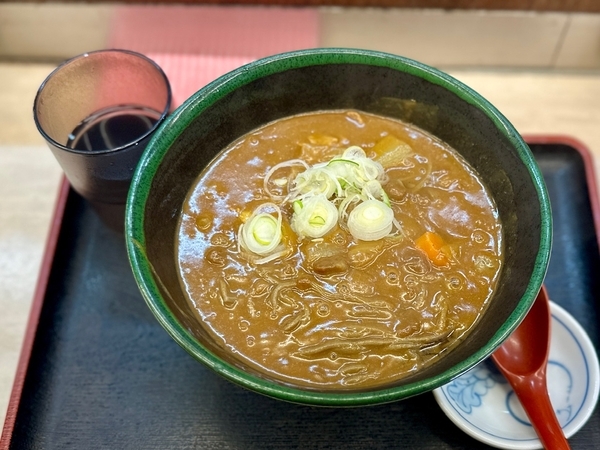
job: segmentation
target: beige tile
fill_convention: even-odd
[[[0,328],[0,424],[4,423],[5,415],[20,354],[34,292],[42,259],[44,246],[61,177],[61,170],[47,147],[0,146],[0,235],[0,307],[3,317]]]
[[[571,14],[568,28],[565,34],[563,42],[557,55],[555,67],[560,68],[600,68],[600,14],[582,14]]]
[[[321,44],[328,47],[333,46],[374,49],[403,55],[436,66],[502,66],[525,67],[550,67],[554,53],[567,20],[567,15],[559,13],[505,12],[422,10],[398,9],[350,9],[326,8],[321,10]]]
[[[102,48],[106,45],[108,29],[111,14],[114,7],[107,4],[38,4],[0,3],[0,58],[39,59],[54,59],[61,60],[84,52]]]
[[[46,145],[35,126],[32,109],[35,96],[39,86],[50,72],[54,69],[55,65],[48,64],[5,63],[0,66],[0,105],[3,105],[0,109],[0,145]]]
[[[321,20],[320,45],[376,49],[404,55],[436,66],[479,66],[552,68],[555,61],[557,67],[594,68],[600,64],[598,14],[543,13],[511,11],[454,11],[423,9],[322,8],[318,10]],[[79,3],[75,4],[47,3],[0,3],[0,59],[43,60],[61,60],[80,53],[108,46],[110,29],[117,6],[112,4]],[[565,38],[563,47],[559,46],[563,33]]]
[[[600,109],[597,102],[600,97],[600,74],[595,71],[584,71],[568,73],[557,71],[494,71],[462,70],[450,70],[451,74],[481,94],[499,109],[513,124],[521,134],[566,135],[580,140],[587,146],[594,157],[597,178],[600,180]]]
[[[45,242],[62,173],[61,169],[35,127],[32,116],[33,99],[40,83],[53,68],[51,64],[0,63],[0,142],[0,309],[2,313],[0,319],[0,428],[3,423],[26,328],[27,321],[41,263]]]

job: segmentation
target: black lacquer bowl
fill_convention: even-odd
[[[514,128],[491,104],[465,85],[438,70],[399,56],[369,51],[346,49],[317,49],[280,54],[259,60],[228,73],[195,93],[167,119],[148,146],[134,175],[126,212],[126,237],[129,256],[136,280],[149,307],[167,332],[194,357],[228,379],[254,391],[284,400],[314,405],[353,406],[382,403],[406,398],[441,386],[489,356],[517,326],[527,313],[541,287],[549,260],[551,245],[551,211],[542,176],[528,147]],[[286,116],[312,111],[350,108],[403,120],[424,129],[452,146],[476,169],[492,193],[499,209],[504,229],[505,262],[497,289],[484,315],[464,341],[435,363],[395,383],[367,390],[334,390],[310,389],[283,384],[245,365],[212,339],[190,307],[180,284],[175,254],[178,219],[185,197],[200,172],[229,143],[261,125]]]

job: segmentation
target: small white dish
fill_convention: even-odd
[[[460,428],[469,435],[491,446],[506,449],[540,449],[542,446],[513,390],[489,358],[455,380],[433,391],[438,403],[447,416]],[[600,367],[595,349],[586,332],[576,320],[563,308],[551,301],[551,343],[547,373],[547,381],[550,398],[566,437],[571,437],[584,425],[594,411],[600,390]]]

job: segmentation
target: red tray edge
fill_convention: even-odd
[[[70,185],[63,175],[59,189],[49,230],[27,324],[21,352],[19,359],[0,441],[0,450],[9,450],[24,383],[31,356],[37,328],[43,304],[63,219]],[[523,135],[524,140],[529,144],[544,144],[567,145],[577,150],[583,158],[594,223],[598,238],[598,244],[600,249],[600,203],[593,157],[589,149],[584,143],[573,137],[565,135]]]

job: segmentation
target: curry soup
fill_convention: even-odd
[[[502,266],[502,229],[494,201],[472,168],[452,148],[423,131],[400,121],[355,111],[325,111],[281,119],[256,130],[232,143],[201,173],[183,205],[179,228],[177,256],[181,282],[199,319],[221,344],[243,361],[288,384],[318,388],[367,388],[392,382],[427,366],[461,341],[481,315],[491,297]]]

